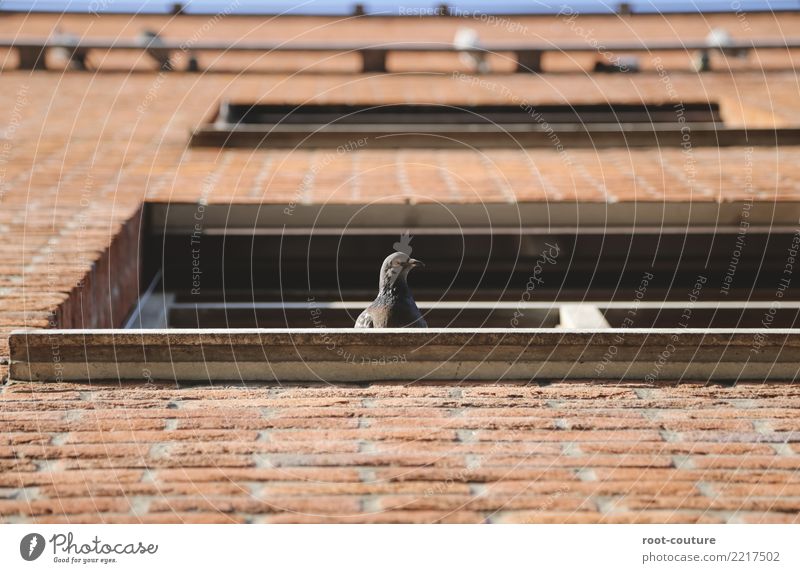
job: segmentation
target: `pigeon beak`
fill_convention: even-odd
[[[408,263],[407,263],[410,267],[414,268],[415,267],[420,267],[424,268],[425,264],[421,261],[414,259],[409,259]]]

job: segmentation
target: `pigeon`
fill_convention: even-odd
[[[161,71],[171,71],[173,68],[170,58],[170,50],[164,47],[164,42],[157,32],[149,29],[145,29],[140,34],[138,40],[146,49],[146,53],[154,59],[158,64]]]
[[[453,44],[458,51],[461,61],[467,65],[474,68],[478,73],[488,73],[490,68],[486,58],[487,53],[483,50],[478,33],[472,28],[462,28],[458,29],[455,35]]]
[[[379,291],[375,301],[361,313],[355,324],[355,328],[396,328],[400,327],[421,328],[427,328],[427,324],[418,308],[407,283],[407,277],[410,270],[419,266],[424,267],[423,263],[402,252],[395,252],[387,257],[382,263],[379,278]]]
[[[54,50],[54,51],[60,59],[66,62],[69,69],[76,70],[87,70],[87,59],[88,49],[78,47],[80,38],[73,34],[65,33],[57,26],[50,38],[55,44],[64,44]]]
[[[707,45],[711,48],[717,48],[725,55],[731,57],[746,58],[748,54],[748,48],[734,47],[735,41],[727,30],[723,28],[718,27],[711,30],[705,39]]]

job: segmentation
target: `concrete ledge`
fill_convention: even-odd
[[[366,125],[240,125],[222,128],[211,125],[202,126],[192,132],[190,143],[191,147],[281,149],[328,149],[332,151],[360,139],[368,139],[370,149],[464,149],[468,148],[493,149],[553,149],[553,138],[557,136],[559,143],[568,149],[631,148],[680,148],[684,135],[679,124],[635,126],[631,124],[553,125],[546,129],[537,125],[524,124],[476,125],[442,125],[409,123]],[[800,141],[800,130],[793,128],[752,128],[748,129],[719,127],[715,124],[692,125],[691,142],[693,147],[724,147],[797,145]],[[373,71],[378,71],[379,63],[371,64]]]
[[[460,233],[469,227],[514,230],[518,232],[575,232],[594,227],[593,232],[609,233],[611,229],[623,229],[628,232],[645,228],[658,233],[667,233],[672,226],[675,232],[687,233],[687,228],[707,227],[707,232],[738,232],[745,203],[740,201],[725,202],[701,201],[675,203],[665,202],[616,202],[523,202],[519,203],[441,204],[426,203],[410,204],[390,203],[365,206],[354,204],[296,205],[290,208],[285,204],[259,204],[257,210],[251,205],[222,204],[205,206],[203,212],[203,232],[244,230],[249,236],[264,228],[283,233],[288,228],[313,229],[313,233],[322,233],[325,227],[349,230],[368,228],[375,230],[375,221],[391,221],[399,229],[430,227],[455,229]],[[778,227],[787,226],[788,232],[795,232],[800,214],[800,201],[757,201],[748,206],[751,233],[758,226],[769,232],[779,232]],[[159,232],[191,233],[196,223],[197,203],[163,203],[148,203],[149,229]]]
[[[487,381],[551,379],[669,381],[797,380],[800,376],[800,330],[723,329],[594,329],[590,330],[510,329],[379,329],[365,332],[352,329],[187,330],[56,330],[16,331],[10,335],[11,362],[9,379],[17,381],[46,382],[107,380],[128,381],[168,380],[177,382],[290,381],[365,382],[433,380],[460,381]]]

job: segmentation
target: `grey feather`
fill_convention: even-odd
[[[359,316],[355,324],[355,328],[373,328],[373,321],[372,317],[369,312],[369,309],[365,309]]]
[[[355,324],[355,328],[427,328],[427,324],[416,304],[407,282],[407,276],[411,269],[417,266],[424,266],[421,262],[410,258],[406,253],[396,252],[385,259],[381,267],[379,279],[379,291],[376,298],[360,315]]]

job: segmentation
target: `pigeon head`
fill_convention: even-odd
[[[405,282],[408,274],[412,268],[425,266],[421,261],[409,257],[408,253],[396,252],[387,257],[382,264],[380,273],[379,286],[381,290],[392,288],[398,281]]]

